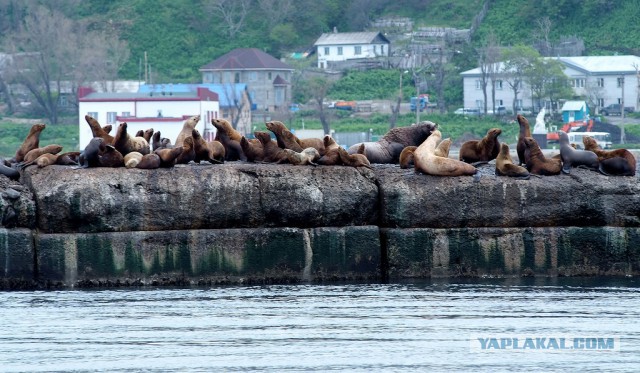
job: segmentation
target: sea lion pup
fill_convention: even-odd
[[[170,139],[166,138],[161,138],[161,134],[160,131],[158,131],[153,133],[152,138],[152,145],[153,151],[154,151],[161,148],[172,148],[174,147],[171,143]]]
[[[302,152],[296,152],[290,149],[284,149],[284,152],[287,154],[289,163],[293,165],[305,165],[309,164],[312,165],[317,166],[316,161],[321,157],[317,149],[313,147],[308,148],[304,148]]]
[[[399,163],[401,169],[406,169],[414,167],[414,152],[417,146],[409,146],[404,148],[400,155]],[[448,138],[441,141],[437,146],[434,153],[437,156],[443,157],[447,158],[449,155],[450,147],[453,141],[449,138]]]
[[[357,167],[365,167],[370,169],[372,168],[370,162],[367,157],[363,154],[359,153],[349,154],[346,150],[339,146],[337,150],[338,151],[339,157],[342,165],[346,166]],[[360,145],[364,148],[364,143]]]
[[[230,161],[238,161],[236,160],[246,161],[247,159],[242,150],[240,143],[242,136],[238,131],[234,130],[228,121],[221,119],[212,119],[211,122],[213,126],[217,129],[215,140],[220,142],[224,146],[225,152],[225,160]]]
[[[135,168],[140,162],[143,156],[144,155],[138,152],[130,152],[124,156],[124,164],[126,168]]]
[[[113,144],[114,137],[110,135],[106,132],[96,119],[88,115],[85,115],[85,119],[88,124],[89,125],[93,135],[93,137],[98,137],[103,138],[106,144]]]
[[[559,138],[561,161],[562,159],[562,172],[566,174],[570,173],[572,167],[585,166],[596,171],[599,167],[598,157],[594,152],[586,150],[576,150],[570,145],[567,133],[563,131],[557,131]]]
[[[39,137],[41,133],[45,128],[45,124],[39,123],[33,125],[25,139],[19,148],[18,148],[12,161],[18,163],[23,161],[26,154],[30,151],[39,147]]]
[[[341,164],[340,157],[338,150],[340,147],[330,135],[325,135],[323,139],[323,144],[325,148],[325,154],[321,156],[321,158],[316,162],[320,165],[337,165]]]
[[[149,154],[150,150],[149,143],[142,137],[133,137],[128,134],[127,130],[128,124],[125,122],[121,122],[119,126],[113,141],[113,145],[123,156],[131,152],[138,152],[142,154]]]
[[[179,147],[183,145],[183,141],[188,137],[192,137],[192,131],[196,126],[201,119],[200,115],[196,115],[189,118],[183,123],[183,127],[177,137],[175,143],[174,141],[174,146]]]
[[[78,160],[80,155],[80,152],[68,152],[60,154],[59,154],[56,160],[55,164],[60,165],[77,165],[79,164]]]
[[[514,177],[520,179],[530,179],[530,174],[526,168],[518,165],[515,165],[510,155],[510,151],[509,147],[506,143],[502,143],[499,154],[496,158],[496,165],[495,174],[499,176],[505,176]]]
[[[164,168],[168,168],[172,167],[176,164],[177,158],[182,154],[184,147],[175,147],[173,148],[161,148],[154,151],[154,153],[158,155],[160,159],[160,167]]]
[[[560,159],[550,159],[545,157],[535,139],[531,137],[525,137],[524,142],[526,147],[526,151],[530,155],[527,157],[526,168],[531,174],[544,175],[557,175],[561,173],[562,167],[562,163]]]
[[[255,131],[254,134],[261,143],[263,148],[263,162],[270,163],[284,163],[288,162],[288,156],[286,152],[282,148],[278,147],[277,142],[271,139],[270,134],[264,131]]]
[[[161,159],[159,155],[154,153],[150,153],[150,154],[143,155],[141,159],[137,165],[136,164],[136,168],[141,169],[155,169],[160,167],[161,163]]]
[[[220,148],[215,147],[208,142],[202,137],[197,129],[192,129],[192,137],[193,139],[195,156],[194,161],[198,163],[202,161],[207,161],[211,163],[223,163],[223,161],[220,161],[220,154],[216,154],[215,150]],[[224,152],[224,149],[221,150]]]
[[[240,141],[240,144],[243,152],[246,157],[247,162],[263,162],[263,148],[262,144],[259,140],[256,142],[251,142],[243,136]]]
[[[17,167],[23,169],[35,163],[37,159],[41,156],[45,154],[51,154],[56,155],[62,150],[62,146],[56,144],[52,144],[44,147],[37,148],[30,151],[24,156],[23,162],[17,164]],[[50,158],[54,163],[56,158]]]
[[[194,142],[193,137],[189,136],[184,139],[182,145],[183,150],[180,155],[176,158],[176,164],[187,164],[192,161],[194,161],[196,156],[194,146]]]
[[[526,153],[527,147],[524,139],[527,137],[532,137],[528,120],[522,115],[518,114],[516,118],[519,125],[519,132],[517,145],[516,149],[519,161],[519,165],[526,164],[527,160]]]
[[[58,154],[56,154],[46,153],[41,155],[32,163],[34,163],[40,168],[46,167],[50,165],[55,164],[59,156]]]
[[[419,124],[415,124],[407,127],[400,127],[394,128],[389,131],[377,142],[365,142],[365,154],[371,163],[398,163],[400,154],[405,147],[410,146],[419,146],[430,135],[431,131],[437,127],[437,124],[429,121],[424,121]],[[348,154],[352,154],[356,152],[361,143],[352,145],[348,150]]]
[[[479,171],[475,167],[465,162],[445,157],[435,156],[436,143],[437,145],[441,138],[441,134],[439,130],[435,129],[431,134],[414,152],[414,164],[416,170],[429,175],[442,176],[451,176],[474,175]]]
[[[501,129],[497,128],[493,128],[488,130],[485,136],[480,140],[472,140],[464,142],[461,147],[459,153],[459,160],[467,163],[488,162],[496,158],[500,151],[500,144],[497,138],[501,133]]]
[[[636,170],[636,160],[633,154],[626,149],[604,150],[601,149],[594,138],[590,136],[582,137],[585,150],[593,151],[598,157],[600,164],[599,171],[609,175],[624,176],[635,176]],[[616,158],[623,158],[621,159],[614,159]]]

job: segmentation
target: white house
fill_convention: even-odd
[[[637,111],[639,104],[639,82],[640,57],[631,55],[622,56],[597,56],[557,57],[558,60],[564,64],[564,73],[569,78],[569,82],[574,91],[576,96],[583,97],[598,109],[611,104],[624,102],[624,106],[633,106]],[[464,107],[484,109],[484,100],[481,83],[481,72],[480,67],[460,73],[463,78]],[[498,74],[496,81],[496,106],[505,106],[507,109],[513,107],[514,99],[513,91],[506,82],[503,74]],[[532,107],[531,91],[527,84],[523,83],[515,107]],[[488,100],[491,100],[491,84],[489,83],[487,87]],[[498,63],[498,71],[503,71],[504,63]],[[491,110],[491,101],[487,105]]]
[[[183,126],[184,121],[191,116],[200,115],[201,119],[196,127],[204,137],[211,138],[214,129],[210,122],[212,118],[218,118],[220,110],[218,94],[202,87],[198,88],[195,92],[177,93],[98,93],[87,87],[82,87],[78,90],[79,102],[79,149],[84,149],[93,136],[84,116],[88,114],[96,119],[103,126],[109,124],[113,125],[112,136],[116,133],[118,126],[121,122],[127,122],[129,134],[134,134],[139,130],[145,130],[152,127],[156,131],[160,131],[162,136],[170,139],[174,142]]]
[[[341,62],[349,60],[364,59],[369,59],[379,57],[389,57],[390,42],[381,32],[362,32],[342,33],[334,32],[332,33],[323,33],[313,45],[317,48],[318,68],[324,69],[329,68],[332,62]]]

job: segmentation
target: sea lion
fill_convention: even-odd
[[[135,168],[140,162],[143,156],[144,155],[138,152],[130,152],[124,156],[124,164],[126,168]]]
[[[261,141],[255,142],[251,142],[243,136],[240,141],[241,148],[248,162],[263,162],[263,147]]]
[[[519,125],[519,131],[518,140],[516,148],[517,153],[519,161],[519,165],[525,164],[527,162],[525,153],[527,149],[524,138],[528,137],[532,137],[528,120],[522,115],[518,114],[516,118]]]
[[[93,137],[83,151],[81,153],[79,157],[79,162],[80,168],[96,167],[100,167],[100,162],[99,153],[105,149],[105,140],[100,137]]]
[[[92,132],[94,138],[97,137],[103,138],[106,144],[113,144],[114,137],[109,135],[103,128],[96,119],[88,115],[85,115],[85,119],[89,126]]]
[[[337,165],[341,164],[340,157],[338,150],[340,147],[330,135],[325,135],[323,139],[323,144],[325,148],[325,154],[316,162],[320,165]]]
[[[189,118],[183,123],[183,127],[177,137],[175,143],[174,141],[174,146],[179,147],[183,145],[183,141],[188,137],[192,137],[192,131],[196,126],[201,119],[200,115],[196,115]]]
[[[288,162],[288,157],[287,153],[283,149],[278,146],[276,141],[272,140],[268,132],[260,131],[255,131],[254,134],[261,143],[263,148],[263,162],[272,163],[284,163]]]
[[[338,147],[338,153],[340,158],[341,164],[345,166],[358,167],[365,167],[370,169],[372,168],[370,162],[367,157],[363,154],[359,153],[349,154],[346,150],[341,147]],[[361,146],[365,146],[362,143]]]
[[[441,140],[441,132],[435,128],[429,137],[421,144],[417,148],[414,152],[414,164],[416,170],[429,175],[442,176],[451,176],[474,175],[479,171],[473,166],[465,162],[449,158],[441,157],[435,155],[436,144]]]
[[[142,136],[147,142],[148,143],[152,142],[151,141],[152,136],[154,133],[154,129],[152,128],[150,128],[145,130]]]
[[[41,168],[46,167],[50,165],[55,164],[59,156],[58,154],[57,154],[46,153],[41,155],[33,162],[39,167],[37,168]]]
[[[102,128],[105,133],[110,134],[110,131],[111,133],[113,127],[112,126],[111,124],[108,124],[102,127]]]
[[[434,154],[437,156],[444,157],[448,157],[452,141],[450,138],[445,138],[447,139],[442,140],[437,146]]]
[[[524,137],[524,143],[526,147],[526,151],[530,155],[527,157],[526,168],[531,174],[544,175],[557,175],[561,173],[562,167],[561,159],[549,159],[545,157],[535,139],[531,137]]]
[[[371,163],[398,163],[400,154],[405,147],[410,146],[419,146],[430,135],[431,131],[437,127],[437,124],[429,121],[424,121],[419,124],[415,124],[407,127],[400,127],[394,128],[387,132],[381,139],[376,142],[365,142],[365,154]],[[356,152],[361,143],[352,145],[348,150],[348,153],[352,154]]]
[[[225,153],[225,160],[230,161],[238,161],[236,160],[246,161],[247,159],[240,144],[240,141],[242,137],[239,133],[232,128],[228,121],[220,119],[212,119],[211,122],[217,130],[215,140],[219,142],[223,145]],[[238,140],[232,139],[231,135],[234,137],[239,134]]]
[[[277,143],[280,148],[286,149],[290,149],[296,152],[301,152],[303,149],[299,143],[299,139],[280,121],[270,121],[265,123],[267,129],[274,133]]]
[[[192,129],[192,136],[194,144],[194,148],[195,156],[194,161],[198,163],[202,161],[207,161],[211,163],[224,163],[220,159],[220,154],[215,154],[214,152],[216,148],[213,146],[202,137],[197,129]],[[224,149],[221,150],[224,151]]]
[[[143,137],[144,135],[144,131],[142,130],[138,130],[135,135],[137,137]]]
[[[414,152],[417,146],[409,146],[404,148],[400,155],[399,162],[400,168],[405,169],[409,168],[414,167]],[[434,153],[437,156],[443,157],[447,158],[449,155],[450,147],[452,143],[451,139],[449,138],[443,140],[438,144]]]
[[[493,128],[488,130],[485,136],[480,140],[472,140],[464,142],[461,147],[459,153],[459,160],[467,163],[488,162],[496,158],[500,150],[500,144],[497,138],[501,133],[501,129],[497,128]]]
[[[104,149],[101,149],[99,153],[99,167],[120,167],[124,165],[124,157],[113,145],[105,144]]]
[[[161,164],[161,160],[159,155],[154,153],[150,153],[150,154],[143,155],[141,159],[137,165],[136,164],[136,168],[141,169],[154,169],[159,168]]]
[[[32,150],[27,153],[24,157],[23,162],[19,163],[20,167],[26,167],[34,163],[38,157],[44,154],[58,154],[62,150],[62,146],[55,144],[51,144],[44,147],[40,147]]]
[[[77,152],[73,151],[75,152],[68,152],[60,154],[58,156],[55,163],[58,165],[77,165],[79,164],[78,160],[81,152]]]
[[[174,147],[171,143],[170,139],[166,138],[161,138],[161,133],[162,132],[158,131],[153,133],[152,138],[152,145],[153,151],[154,151],[161,148],[172,148]]]
[[[121,122],[119,126],[113,141],[113,145],[123,156],[131,152],[138,152],[144,155],[150,153],[150,149],[149,144],[144,137],[133,137],[128,134],[127,130],[128,124],[125,122]]]
[[[626,176],[635,176],[636,172],[636,160],[634,155],[626,149],[602,150],[595,139],[590,136],[583,137],[583,142],[585,150],[593,151],[598,157],[600,164],[599,170],[607,175]]]
[[[594,152],[586,150],[576,150],[570,145],[567,133],[563,131],[557,131],[559,138],[561,161],[562,159],[562,172],[566,174],[570,173],[572,167],[585,166],[596,171],[599,167],[598,157]]]
[[[17,150],[14,157],[13,161],[18,163],[23,161],[26,154],[30,151],[39,147],[39,137],[42,131],[45,129],[46,125],[42,123],[38,123],[33,125],[25,139],[21,145]]]
[[[529,179],[530,175],[529,171],[525,167],[519,166],[514,164],[512,159],[510,155],[510,151],[509,146],[505,143],[501,143],[500,151],[496,159],[496,165],[495,174],[499,176],[504,176],[515,177],[521,179]]]
[[[289,163],[293,165],[306,165],[308,164],[313,165],[317,165],[316,161],[321,157],[317,149],[313,147],[308,148],[304,148],[302,152],[296,152],[290,149],[284,149],[284,152],[287,154]]]
[[[20,172],[17,170],[11,167],[5,165],[4,162],[0,162],[0,174],[4,175],[8,177],[13,180],[19,180],[20,176]]]
[[[182,153],[184,148],[182,147],[176,147],[172,148],[161,148],[154,151],[154,153],[158,155],[160,159],[160,167],[167,168],[173,167],[176,163],[177,159]]]
[[[186,164],[194,160],[195,160],[195,155],[194,142],[193,137],[190,136],[183,139],[182,146],[183,151],[176,159],[176,164]]]

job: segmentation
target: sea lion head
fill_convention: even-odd
[[[497,128],[491,128],[487,133],[489,136],[495,139],[496,138],[502,133],[501,129]]]
[[[592,150],[597,150],[599,147],[596,140],[593,137],[589,136],[584,136],[582,140],[583,141],[584,149],[587,150],[594,151]]]
[[[558,136],[560,145],[569,144],[569,141],[567,133],[563,131],[557,131]]]
[[[271,138],[268,132],[262,131],[255,131],[254,134],[257,139],[263,144],[266,144],[270,142],[271,140]]]
[[[32,126],[32,132],[37,133],[35,132],[40,132],[45,129],[46,125],[42,123],[37,123]]]
[[[279,133],[280,132],[285,128],[286,128],[284,124],[282,122],[278,121],[270,121],[265,123],[267,129],[275,133]]]
[[[530,149],[538,146],[538,145],[535,139],[531,137],[525,137],[524,140],[525,146]]]

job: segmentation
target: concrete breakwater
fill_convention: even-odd
[[[640,184],[636,177],[608,177],[578,168],[568,175],[517,180],[494,176],[492,166],[483,167],[479,183],[468,177],[437,177],[422,175],[391,165],[374,165],[373,170],[344,167],[317,167],[231,162],[221,165],[181,165],[171,169],[76,169],[64,166],[25,169],[20,183],[0,177],[2,222],[0,233],[0,287],[7,289],[28,286],[93,286],[250,283],[349,280],[379,281],[388,279],[465,276],[514,276],[637,275],[640,271]]]

